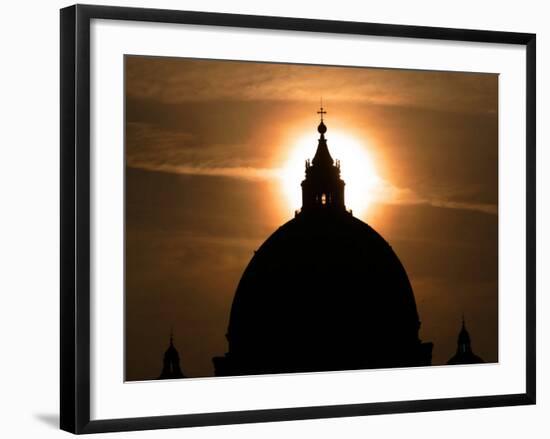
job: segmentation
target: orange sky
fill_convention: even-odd
[[[254,250],[282,223],[292,218],[295,207],[285,195],[280,176],[299,139],[311,140],[310,159],[316,148],[319,96],[327,109],[328,143],[331,149],[331,133],[342,133],[354,140],[370,158],[383,189],[365,211],[352,206],[354,213],[381,233],[400,257],[412,282],[422,323],[421,339],[434,342],[434,364],[442,364],[454,353],[461,315],[464,311],[476,353],[488,361],[497,361],[498,123],[498,75],[311,66],[141,57],[126,57],[126,251],[127,379],[148,379],[158,377],[172,325],[185,374],[205,377],[213,373],[211,358],[226,351],[225,335],[232,297],[239,279]]]

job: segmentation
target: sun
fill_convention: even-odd
[[[382,181],[377,172],[366,143],[357,139],[350,135],[339,131],[332,131],[327,137],[328,146],[333,159],[340,160],[341,172],[341,177],[345,182],[345,203],[347,208],[352,210],[354,214],[361,216],[365,214],[372,202],[376,200],[382,186]],[[296,210],[301,207],[302,199],[300,182],[305,178],[305,160],[313,158],[317,147],[317,139],[315,135],[305,135],[294,141],[280,172],[281,186],[290,208]]]

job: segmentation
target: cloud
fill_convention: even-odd
[[[493,204],[473,203],[462,202],[458,202],[446,200],[432,200],[427,203],[435,207],[440,207],[452,209],[472,210],[494,215],[498,214],[498,206]]]
[[[248,180],[264,180],[279,177],[280,171],[276,169],[245,167],[220,167],[175,165],[164,163],[130,162],[129,166],[136,168],[154,171],[165,172],[185,175],[214,176],[236,178],[240,178]]]
[[[136,168],[160,172],[165,172],[174,174],[221,177],[225,177],[255,181],[262,180],[276,180],[284,178],[285,173],[282,169],[272,168],[237,167],[217,167],[201,166],[175,165],[164,163],[144,163],[134,162],[129,165]],[[375,200],[388,204],[403,205],[426,205],[451,209],[469,210],[492,214],[498,214],[498,206],[492,204],[459,202],[441,198],[420,196],[409,188],[398,188],[387,182],[381,180],[379,189]]]
[[[140,169],[186,175],[218,176],[258,180],[272,178],[278,176],[278,170],[256,166],[257,159],[244,152],[248,145],[222,145],[210,144],[198,145],[196,136],[192,133],[179,130],[159,127],[153,124],[138,122],[128,122],[126,126],[127,141],[126,156],[126,162],[127,166]]]
[[[128,57],[127,62],[127,89],[129,97],[172,103],[233,100],[248,101],[306,101],[317,100],[321,90],[327,102],[366,103],[380,105],[420,107],[453,111],[465,111],[493,113],[497,111],[498,84],[496,75],[486,74],[368,68],[338,67],[187,59],[136,57]]]
[[[139,122],[128,122],[126,126],[127,141],[126,162],[128,167],[172,174],[223,177],[253,181],[265,181],[283,179],[286,175],[283,169],[273,166],[261,166],[267,162],[257,157],[257,147],[250,145],[244,140],[242,144],[232,145],[208,144],[201,145],[198,136],[189,131],[184,131],[176,127],[168,128],[149,123]],[[483,188],[473,185],[462,184],[458,186],[448,184],[442,187],[430,185],[414,188],[398,186],[389,181],[380,179],[373,201],[386,204],[403,205],[426,205],[443,208],[475,211],[493,215],[498,214],[498,205],[477,199]],[[251,150],[256,154],[251,154]]]
[[[431,195],[432,196],[423,196],[408,188],[398,188],[389,184],[385,186],[386,196],[390,204],[398,204],[405,205],[409,204],[414,205],[426,205],[450,209],[455,209],[476,211],[488,214],[498,214],[498,205],[490,203],[475,203],[464,201],[457,201],[453,200],[448,197]]]

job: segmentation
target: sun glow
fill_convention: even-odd
[[[348,135],[337,131],[327,133],[327,142],[332,158],[341,162],[341,177],[345,182],[345,202],[347,209],[353,210],[355,215],[362,215],[367,211],[369,206],[379,195],[383,182],[377,174],[374,164],[368,152],[367,145]],[[281,185],[289,205],[293,209],[299,209],[302,204],[301,183],[305,177],[305,160],[313,158],[317,147],[317,135],[307,135],[298,139],[290,150],[281,171]]]

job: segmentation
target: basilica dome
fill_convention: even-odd
[[[232,306],[227,334],[229,349],[225,356],[213,359],[217,375],[239,375],[265,373],[304,372],[426,365],[431,363],[432,343],[422,343],[417,336],[420,324],[413,292],[406,271],[390,245],[369,225],[356,218],[344,206],[344,183],[340,178],[339,163],[334,164],[324,137],[327,128],[322,121],[319,143],[313,162],[306,164],[306,179],[302,182],[303,198],[302,210],[292,219],[277,229],[257,250],[245,270],[237,287]]]

